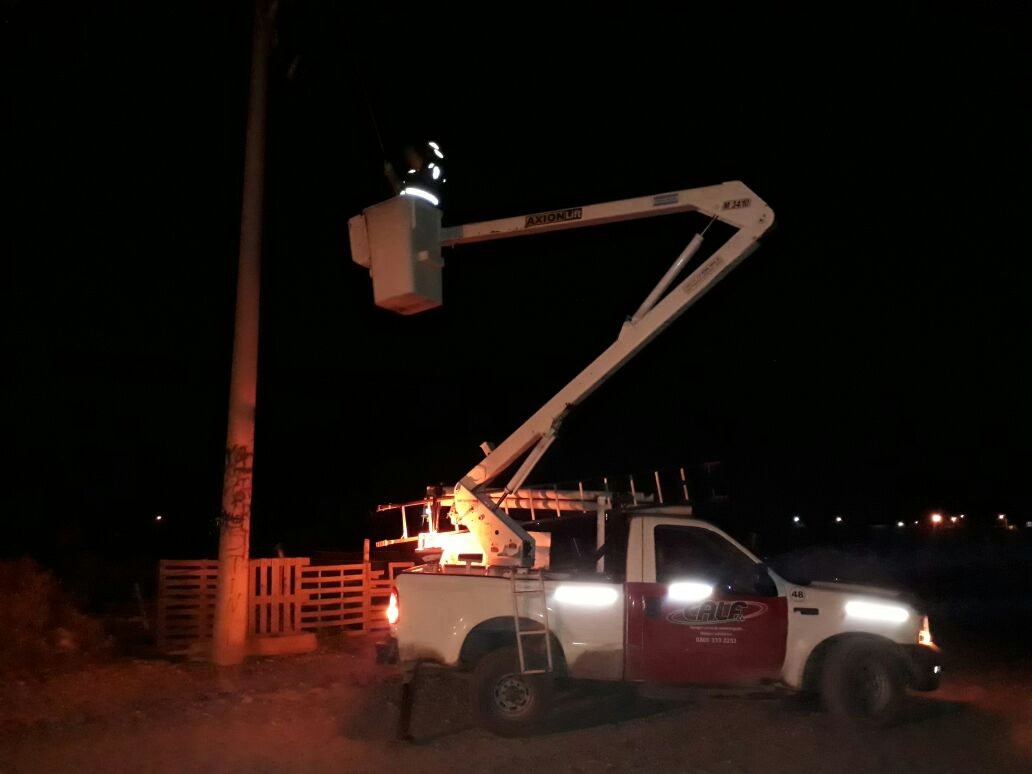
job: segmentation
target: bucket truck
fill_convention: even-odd
[[[927,622],[913,602],[890,590],[825,583],[799,584],[785,580],[718,527],[693,518],[684,506],[644,506],[611,515],[597,558],[565,569],[535,559],[535,547],[550,538],[505,513],[505,500],[518,490],[554,441],[565,416],[756,249],[774,222],[774,211],[741,181],[442,229],[440,211],[421,199],[398,197],[370,208],[348,222],[353,259],[370,270],[377,305],[409,315],[441,304],[441,248],[691,211],[734,228],[734,233],[682,278],[684,270],[703,244],[703,233],[695,234],[635,312],[623,324],[615,341],[498,446],[482,445],[485,457],[454,484],[451,520],[479,553],[461,565],[438,560],[399,575],[387,613],[392,629],[383,657],[403,665],[405,675],[400,730],[406,734],[416,667],[430,663],[472,673],[474,701],[483,725],[499,734],[514,735],[538,728],[549,716],[554,681],[557,677],[648,684],[726,684],[777,681],[794,690],[819,690],[836,715],[864,723],[884,723],[893,716],[906,687],[935,689],[942,665]],[[503,475],[516,468],[500,489]]]

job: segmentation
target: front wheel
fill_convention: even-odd
[[[480,725],[500,736],[518,736],[527,734],[540,727],[552,704],[553,683],[552,674],[525,675],[520,673],[518,657],[515,647],[506,647],[491,652],[482,658],[475,668],[472,684],[472,697]]]
[[[906,675],[900,658],[891,644],[865,639],[851,639],[838,644],[829,655],[822,676],[821,694],[826,707],[837,718],[862,725],[879,726],[891,723],[897,716],[906,693]]]

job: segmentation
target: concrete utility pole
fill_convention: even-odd
[[[255,422],[259,322],[259,302],[267,80],[271,21],[266,0],[256,0],[255,9],[247,122],[231,385],[230,390],[220,537],[218,577],[212,651],[212,662],[221,665],[240,664],[246,655],[249,545]]]

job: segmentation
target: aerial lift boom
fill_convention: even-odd
[[[455,485],[451,519],[457,528],[465,525],[483,549],[486,565],[532,568],[534,564],[534,538],[502,509],[506,496],[519,489],[556,438],[560,424],[571,408],[585,399],[753,251],[774,222],[774,212],[742,182],[731,181],[719,185],[440,229],[439,245],[449,246],[684,212],[697,212],[736,228],[736,233],[671,290],[671,286],[703,243],[703,234],[696,234],[633,315],[624,322],[617,340],[498,446],[482,445],[486,456]],[[376,252],[366,234],[367,211],[350,222],[353,258],[362,265],[370,265],[376,283]],[[486,490],[522,457],[526,455],[496,501]],[[439,225],[440,213],[421,201],[410,200],[414,220],[434,217]],[[415,251],[415,261],[433,262],[432,250]]]

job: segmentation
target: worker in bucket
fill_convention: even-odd
[[[408,166],[405,175],[399,178],[392,165],[389,161],[385,163],[384,172],[396,194],[419,197],[436,206],[440,205],[441,187],[446,180],[441,163],[445,155],[436,142],[430,141],[422,144],[407,146],[404,151],[404,159]]]

